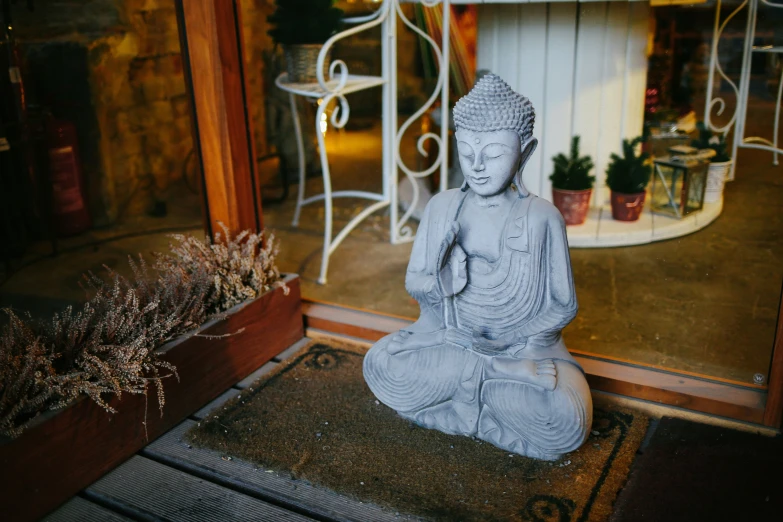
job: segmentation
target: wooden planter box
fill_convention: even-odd
[[[190,337],[168,343],[163,349],[165,359],[177,367],[181,382],[171,377],[164,384],[166,404],[161,418],[155,393],[152,389],[147,401],[147,432],[145,436],[145,397],[126,394],[110,403],[118,412],[110,415],[90,400],[82,399],[61,410],[41,416],[18,438],[0,445],[0,519],[18,521],[37,520],[137,452],[151,441],[175,426],[191,414],[304,336],[299,279],[295,274],[284,278],[290,291],[286,297],[281,289],[275,289],[254,300],[239,305],[229,311],[227,319],[207,322],[198,332],[212,336],[233,333],[244,328],[241,333],[220,339]]]

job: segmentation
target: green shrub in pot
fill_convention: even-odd
[[[714,151],[715,155],[710,160],[707,177],[704,199],[704,203],[713,203],[718,202],[722,198],[725,182],[728,176],[733,163],[728,151],[728,145],[723,134],[715,133],[708,128],[703,121],[697,124],[698,133],[698,137],[691,142],[691,145],[699,149],[710,149]]]
[[[711,163],[722,163],[732,161],[727,149],[727,143],[725,139],[725,135],[716,133],[707,128],[704,122],[697,122],[697,129],[699,134],[698,138],[691,140],[691,146],[700,149],[710,149],[715,151],[715,155],[710,159]]]
[[[652,168],[649,162],[649,154],[645,152],[636,153],[637,147],[645,140],[641,136],[631,140],[623,140],[622,151],[622,156],[612,152],[610,157],[611,161],[606,171],[606,185],[611,189],[611,197],[612,215],[614,219],[622,221],[637,221],[642,211],[646,194],[645,190],[650,178]]]
[[[554,171],[549,178],[552,182],[553,192],[553,202],[563,216],[567,225],[578,225],[585,222],[595,177],[590,174],[594,164],[590,156],[580,156],[579,146],[580,136],[572,136],[569,156],[561,153],[553,157]]]

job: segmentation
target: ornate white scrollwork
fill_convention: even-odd
[[[721,0],[717,0],[716,5],[716,10],[709,70],[706,98],[706,104],[704,118],[705,125],[710,129],[716,132],[727,134],[736,121],[740,94],[739,89],[735,83],[725,73],[718,59],[718,49],[720,38],[728,23],[748,4],[749,0],[745,0],[720,23]],[[726,107],[726,101],[720,96],[713,98],[712,94],[715,70],[729,84],[736,94],[738,101],[735,111],[730,120],[727,124],[719,127],[713,124],[711,117],[713,107],[718,106],[716,115],[722,115]]]
[[[404,242],[413,240],[414,236],[412,229],[407,223],[417,206],[420,196],[420,191],[417,179],[425,178],[441,168],[441,190],[446,187],[447,177],[447,161],[449,113],[448,109],[449,37],[450,0],[420,0],[423,6],[429,8],[442,4],[443,13],[442,42],[440,48],[433,38],[410,21],[402,11],[399,0],[394,0],[395,9],[399,17],[407,27],[426,41],[432,48],[438,72],[438,77],[434,90],[424,105],[405,121],[396,133],[394,147],[395,164],[407,177],[411,183],[413,196],[408,209],[393,225],[393,242]],[[423,145],[429,140],[433,140],[438,148],[438,156],[429,167],[421,171],[416,171],[408,167],[402,158],[400,150],[402,139],[410,126],[432,107],[440,95],[442,103],[441,110],[441,135],[430,132],[422,134],[417,141],[417,150],[424,157],[429,156]],[[393,218],[397,212],[392,212]],[[396,184],[396,175],[393,180]]]
[[[721,0],[717,0],[709,71],[704,119],[706,127],[714,131],[727,135],[733,126],[734,132],[731,155],[733,162],[728,179],[734,179],[737,148],[751,148],[765,150],[773,153],[773,164],[778,165],[778,155],[783,153],[783,148],[778,144],[781,106],[783,95],[783,70],[779,82],[774,119],[772,140],[760,137],[745,137],[745,124],[747,113],[747,105],[750,89],[750,76],[753,52],[769,52],[783,54],[783,48],[775,47],[754,47],[757,14],[759,3],[772,8],[783,8],[783,3],[778,3],[767,0],[745,0],[720,23]],[[724,72],[718,59],[718,48],[722,34],[728,23],[741,11],[747,7],[748,11],[739,88]],[[726,108],[726,101],[720,96],[713,98],[713,83],[715,70],[731,86],[737,97],[736,108],[730,120],[724,125],[720,126],[712,122],[712,110],[717,108],[716,115],[720,116]]]
[[[393,244],[413,240],[413,231],[406,224],[419,198],[416,179],[427,176],[441,168],[441,188],[445,188],[447,180],[446,159],[448,124],[442,125],[440,136],[428,132],[418,140],[418,151],[426,156],[424,142],[434,139],[438,146],[438,157],[434,165],[424,171],[416,172],[405,165],[400,156],[400,141],[413,122],[432,106],[439,92],[442,99],[442,122],[448,122],[448,60],[450,0],[420,0],[424,6],[431,8],[439,4],[443,5],[443,35],[441,47],[428,35],[409,21],[402,12],[399,0],[384,0],[377,10],[368,16],[348,18],[342,21],[351,27],[336,34],[326,41],[320,50],[316,65],[317,82],[311,84],[289,83],[286,74],[279,75],[275,85],[289,93],[298,152],[299,180],[296,210],[291,224],[298,226],[302,206],[324,201],[324,238],[320,272],[317,282],[326,283],[330,256],[347,236],[366,218],[377,211],[389,207],[390,217],[390,239]],[[337,105],[331,114],[330,120],[332,128],[341,129],[349,122],[350,110],[346,95],[357,91],[382,86],[383,188],[381,193],[352,190],[332,190],[331,175],[324,136],[320,127],[325,120],[331,102],[336,101]],[[397,81],[396,36],[397,14],[411,30],[433,46],[440,71],[436,89],[424,106],[397,129]],[[331,48],[337,41],[377,26],[381,27],[382,72],[380,76],[351,75],[345,62],[338,59],[330,62],[327,74],[324,69]],[[295,96],[300,96],[319,101],[315,124],[323,181],[323,193],[305,197],[305,174],[304,145]],[[337,234],[333,235],[333,198],[364,198],[373,202],[346,223]],[[413,206],[398,220],[397,174],[401,171],[413,182],[414,198]]]
[[[319,119],[333,99],[339,103],[329,118],[333,127],[338,129],[346,126],[350,113],[350,108],[343,92],[349,80],[349,71],[345,62],[338,59],[330,63],[328,81],[324,74],[324,65],[333,45],[339,40],[382,24],[395,15],[411,30],[422,38],[432,47],[438,73],[436,86],[425,104],[403,123],[399,129],[394,129],[393,142],[385,142],[384,147],[392,148],[394,174],[386,182],[392,184],[388,189],[391,194],[391,239],[394,244],[414,240],[413,230],[407,224],[420,199],[420,191],[417,179],[426,177],[441,168],[441,189],[446,188],[447,172],[448,124],[443,124],[440,135],[429,131],[418,138],[417,149],[422,156],[429,156],[423,145],[430,139],[437,144],[438,155],[432,165],[423,171],[415,171],[406,165],[400,153],[402,139],[412,124],[431,108],[440,95],[442,102],[442,122],[448,122],[448,76],[449,72],[448,57],[450,10],[450,0],[420,0],[420,4],[426,8],[433,8],[441,4],[443,11],[442,41],[440,45],[428,34],[407,18],[401,9],[401,0],[385,0],[380,8],[368,16],[344,19],[345,24],[359,24],[335,35],[326,41],[319,53],[316,70],[319,86],[325,92],[317,115]],[[398,168],[411,182],[414,197],[407,211],[398,219],[396,189]],[[396,90],[396,60],[392,59],[389,67],[384,63],[384,73],[391,89]]]
[[[343,23],[347,25],[359,24],[351,28],[340,32],[334,35],[325,42],[320,51],[317,59],[316,74],[319,86],[326,93],[322,99],[322,104],[325,108],[334,99],[338,100],[338,105],[332,113],[330,118],[332,126],[339,129],[346,125],[350,114],[350,107],[343,92],[349,80],[349,73],[347,65],[343,60],[335,60],[329,64],[329,81],[324,76],[324,65],[333,45],[338,41],[345,38],[382,24],[389,15],[391,0],[385,0],[381,7],[371,14],[363,17],[356,17],[343,19]],[[337,83],[333,83],[336,79]]]

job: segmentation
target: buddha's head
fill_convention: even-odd
[[[497,75],[487,74],[481,78],[470,92],[456,103],[454,110],[457,143],[461,168],[466,181],[463,191],[468,187],[481,196],[492,196],[504,192],[514,181],[521,196],[528,195],[521,178],[524,167],[537,146],[537,140],[532,136],[535,114],[531,102],[525,97],[515,92]]]

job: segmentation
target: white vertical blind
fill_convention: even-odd
[[[626,115],[624,121],[623,138],[632,138],[641,134],[643,126],[648,61],[647,56],[647,41],[646,36],[649,29],[650,3],[642,2],[633,2],[628,5],[630,10],[629,21],[629,31],[631,35],[639,35],[628,39],[627,56],[625,99]],[[646,38],[640,38],[642,34]]]
[[[601,92],[600,119],[597,126],[598,144],[595,160],[597,173],[593,201],[595,206],[600,206],[609,201],[609,191],[605,184],[604,173],[610,160],[610,154],[617,151],[622,142],[623,121],[626,116],[627,108],[623,105],[626,74],[627,41],[629,34],[628,17],[630,4],[617,2],[607,2],[603,56],[603,67],[601,73]]]
[[[547,81],[544,106],[539,109],[540,115],[539,119],[543,124],[541,151],[541,187],[539,195],[551,201],[551,183],[549,179],[552,169],[552,158],[556,153],[569,150],[572,133],[573,111],[573,93],[575,74],[577,14],[577,5],[573,2],[550,4],[547,37],[546,75]]]
[[[579,19],[577,39],[577,55],[575,67],[575,79],[573,96],[574,114],[572,133],[581,137],[582,153],[592,155],[596,164],[596,187],[602,180],[602,171],[598,159],[600,135],[600,125],[602,117],[603,58],[607,15],[607,2],[579,4]],[[593,205],[599,205],[599,197],[593,197]]]
[[[645,2],[579,2],[482,4],[479,8],[478,51],[477,66],[497,73],[515,89],[531,99],[537,111],[536,135],[542,143],[527,167],[524,179],[528,190],[551,200],[551,157],[559,152],[567,152],[572,135],[581,135],[582,151],[593,156],[595,162],[596,188],[593,204],[600,207],[608,198],[608,191],[604,189],[604,172],[611,152],[620,152],[622,138],[639,135],[642,130],[647,63],[645,54],[649,5]]]
[[[514,5],[518,27],[515,48],[507,51],[509,58],[515,65],[515,75],[509,74],[507,80],[514,89],[528,97],[536,109],[540,114],[545,104],[547,81],[546,69],[547,59],[547,3],[527,4]],[[540,146],[529,161],[525,170],[523,180],[526,187],[535,194],[541,193],[542,179],[542,151]],[[533,135],[541,141],[546,124],[545,120],[537,116]],[[505,72],[501,70],[500,75],[504,76]]]

